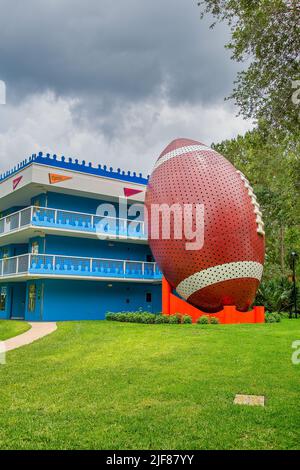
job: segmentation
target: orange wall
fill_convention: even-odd
[[[162,298],[163,314],[168,315],[172,315],[177,313],[190,315],[194,323],[196,320],[203,315],[208,315],[208,314],[189,304],[189,303],[172,294],[172,290],[170,285],[167,280],[163,277],[162,288]],[[217,317],[222,324],[252,323],[264,323],[265,319],[264,310],[263,306],[254,307],[253,310],[246,312],[238,312],[234,306],[225,306],[223,310],[215,314],[209,314],[209,315]]]

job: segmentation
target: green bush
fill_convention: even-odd
[[[112,312],[107,312],[106,316],[106,320],[111,321],[126,322],[131,323],[154,324],[177,324],[181,323],[181,319],[185,323],[191,323],[191,317],[187,315],[183,316],[179,314],[171,315],[155,314],[147,312],[139,311],[137,312],[120,312],[116,313]]]
[[[169,323],[172,324],[179,324],[181,321],[180,316],[177,314],[173,315],[170,315],[169,318]]]
[[[149,324],[154,324],[155,322],[155,318],[157,317],[153,314],[149,314],[146,313],[142,314],[142,316],[143,318],[142,323]]]
[[[173,315],[154,314],[147,312],[139,311],[137,312],[121,312],[115,313],[111,312],[107,312],[106,316],[106,320],[111,321],[126,322],[130,323],[153,324],[192,324],[192,316],[185,314],[184,315],[177,313]],[[197,319],[197,324],[219,324],[219,320],[215,317],[209,317],[208,315],[204,315]],[[276,313],[277,314],[269,314],[268,317],[272,316],[271,322],[280,321],[280,315]]]
[[[155,322],[153,323],[157,324],[161,324],[165,323],[165,319],[163,315],[157,315],[155,318]]]
[[[117,321],[118,318],[116,313],[110,312],[109,311],[106,315],[106,319],[109,321]]]
[[[271,313],[267,314],[266,314],[265,318],[265,322],[268,323],[276,323],[277,321],[275,315]]]
[[[155,320],[155,324],[168,324],[170,321],[169,315],[158,314],[157,316],[156,314]]]
[[[207,315],[203,315],[197,319],[197,324],[209,324],[209,317]]]
[[[216,317],[212,317],[214,316],[210,317],[210,324],[220,324],[220,322],[218,318]]]
[[[111,312],[107,312],[106,315],[106,320],[111,321],[113,321],[114,317],[114,314]]]
[[[276,321],[278,324],[281,320],[281,315],[279,313],[275,313],[273,314]]]
[[[261,305],[265,306],[266,311],[271,313],[276,312],[280,313],[283,312],[289,312],[293,309],[293,304],[294,294],[293,285],[288,279],[284,278],[275,278],[273,279],[265,280],[261,283],[257,293],[254,305]],[[297,292],[298,302],[300,302],[300,291],[298,288]]]
[[[287,312],[278,312],[278,316],[279,314],[282,320],[283,319],[289,318],[290,314]]]
[[[268,323],[279,323],[281,321],[282,317],[282,315],[276,312],[272,313],[268,313],[268,311],[265,316],[265,322]]]
[[[163,319],[163,323],[168,324],[170,323],[170,316],[168,315],[162,315]]]
[[[182,316],[182,323],[185,324],[192,324],[192,317],[189,315],[186,314]]]
[[[136,323],[143,323],[143,315],[138,314],[134,313],[127,313],[129,314],[125,314],[124,320],[125,322]]]
[[[121,312],[117,313],[107,312],[106,316],[106,320],[111,321],[126,322],[133,323],[137,323],[154,324],[156,319],[157,315],[152,313],[139,311],[140,312]]]

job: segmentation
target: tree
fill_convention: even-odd
[[[300,142],[299,138],[291,141],[284,132],[270,131],[267,124],[260,123],[258,127],[242,136],[213,145],[214,148],[230,160],[234,166],[244,173],[252,184],[262,209],[266,233],[266,263],[265,276],[270,279],[274,277],[282,277],[289,273],[289,255],[292,249],[300,252],[300,201],[299,167]]]
[[[217,21],[226,21],[231,27],[231,42],[225,46],[232,50],[232,58],[239,62],[250,61],[250,65],[238,74],[232,94],[230,98],[234,99],[240,110],[240,114],[247,118],[251,117],[258,121],[262,119],[271,126],[275,126],[289,133],[291,138],[295,137],[294,132],[299,127],[300,119],[300,63],[299,59],[300,45],[300,6],[299,1],[269,0],[204,0],[197,2],[201,9],[201,17],[209,13],[213,15]]]

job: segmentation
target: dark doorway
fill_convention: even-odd
[[[25,317],[26,294],[26,283],[16,283],[12,288],[11,309],[11,313],[10,318],[13,319],[24,319]]]

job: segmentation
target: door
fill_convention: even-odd
[[[16,283],[12,288],[11,314],[11,316],[10,314],[11,319],[24,319],[25,317],[26,294],[26,283]]]

